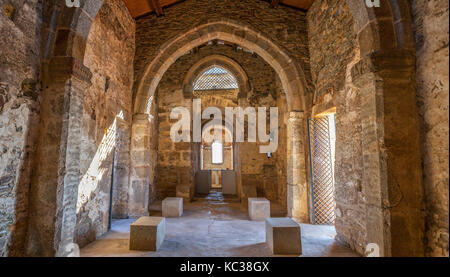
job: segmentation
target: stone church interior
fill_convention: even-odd
[[[43,0],[0,0],[0,257],[449,257],[449,2],[439,0]]]

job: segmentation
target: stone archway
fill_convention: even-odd
[[[144,75],[137,85],[134,106],[135,118],[132,123],[141,128],[133,127],[133,130],[144,130],[148,120],[148,102],[154,95],[159,82],[166,71],[178,58],[197,46],[216,39],[234,43],[253,51],[263,58],[275,71],[279,75],[282,85],[287,97],[290,131],[288,138],[288,169],[287,173],[288,185],[288,214],[304,222],[309,222],[307,195],[306,152],[306,144],[304,140],[306,133],[305,111],[309,106],[309,97],[303,70],[295,59],[291,56],[287,50],[279,46],[260,32],[244,24],[230,20],[221,20],[198,26],[168,41],[160,48],[159,53],[146,68]],[[148,149],[132,149],[131,156],[143,157],[149,154]],[[141,165],[145,164],[145,160],[135,162]],[[143,135],[135,132],[132,137]],[[142,187],[139,191],[146,191]]]
[[[41,117],[45,116],[46,120],[41,120],[35,161],[36,167],[31,178],[29,213],[25,254],[31,256],[61,256],[76,255],[78,246],[73,243],[74,233],[76,222],[76,206],[79,183],[81,179],[80,164],[80,153],[83,101],[84,91],[90,86],[91,72],[83,63],[87,40],[92,23],[104,1],[80,0],[81,8],[70,8],[66,6],[64,1],[50,1],[44,1],[44,17],[52,19],[43,26],[42,49],[42,56],[43,87],[41,105]]]
[[[287,95],[289,111],[303,111],[307,108],[308,98],[306,87],[306,83],[303,71],[296,61],[286,50],[279,46],[261,33],[248,26],[231,20],[222,20],[201,25],[194,28],[168,41],[160,47],[159,53],[146,68],[144,75],[137,85],[134,103],[134,110],[135,114],[141,114],[146,113],[147,101],[154,94],[159,82],[166,71],[178,58],[194,48],[209,41],[218,39],[237,44],[255,52],[271,65],[280,77],[284,89]]]
[[[190,67],[184,78],[182,85],[184,97],[187,98],[191,98],[195,97],[193,85],[198,77],[207,69],[213,66],[219,66],[230,72],[236,80],[238,85],[238,93],[233,96],[231,101],[239,102],[239,98],[245,98],[252,89],[249,79],[246,72],[238,62],[224,55],[213,54],[203,58]],[[235,154],[239,149],[239,145],[233,142],[232,144],[233,170],[235,174],[236,188],[236,194],[241,198],[242,190],[241,172],[236,169],[240,169],[241,160],[239,156]],[[233,133],[232,129],[233,124],[224,119],[217,129],[223,129],[225,132],[227,137],[233,139]],[[209,129],[214,128],[213,124],[208,126],[210,127],[204,129],[205,125],[211,120],[202,120],[201,124],[202,132],[201,136],[203,139],[203,134],[208,132]],[[194,143],[193,148],[199,153],[199,157],[202,157],[200,150],[203,143]],[[201,164],[197,165],[193,165],[193,168],[201,170]],[[221,108],[223,115],[225,105],[221,103]],[[201,158],[198,158],[194,162],[200,162]],[[230,104],[234,106],[236,104]],[[196,173],[194,169],[194,175]]]
[[[367,201],[366,205],[367,221],[365,222],[367,243],[377,243],[380,247],[380,256],[424,256],[424,229],[422,173],[419,140],[418,112],[415,97],[415,53],[409,2],[405,0],[381,0],[379,8],[368,8],[362,0],[346,0],[354,18],[354,25],[359,43],[361,60],[354,65],[351,72],[353,81],[361,91],[362,130],[364,168],[363,183]],[[341,227],[336,225],[338,234]],[[409,163],[408,168],[403,165]]]
[[[365,101],[360,105],[364,111],[363,125],[366,172],[365,179],[370,196],[367,207],[371,219],[366,222],[368,232],[366,241],[380,243],[383,256],[423,254],[423,215],[420,211],[423,193],[419,149],[414,91],[414,52],[408,1],[404,0],[383,0],[379,9],[366,7],[363,0],[347,0],[355,18],[355,24],[361,48],[361,60],[352,70],[353,77],[362,90]],[[72,242],[79,175],[77,162],[79,139],[76,135],[80,122],[75,115],[79,114],[81,97],[90,80],[90,72],[82,63],[87,38],[92,22],[104,1],[98,0],[81,0],[81,8],[66,8],[62,1],[45,1],[50,21],[43,36],[43,66],[45,74],[42,108],[42,113],[53,113],[50,103],[57,102],[62,111],[55,115],[55,121],[47,123],[56,126],[57,142],[53,149],[67,149],[61,153],[56,152],[46,157],[44,153],[53,153],[51,148],[39,147],[37,151],[44,159],[39,162],[41,170],[51,168],[55,169],[45,181],[39,178],[39,166],[32,180],[31,199],[42,199],[35,202],[31,201],[28,234],[28,255],[67,255],[65,248]],[[292,198],[307,182],[305,171],[306,152],[305,147],[305,113],[310,107],[302,70],[289,54],[259,32],[236,22],[225,20],[201,25],[167,42],[160,48],[160,52],[147,68],[145,75],[136,86],[134,125],[138,123],[147,124],[146,102],[153,94],[163,74],[176,58],[193,48],[209,40],[220,39],[246,46],[265,59],[278,72],[288,98],[289,108],[289,136],[292,140],[288,145],[290,155],[288,177]],[[403,189],[409,202],[392,205],[389,191],[398,187]],[[402,167],[403,160],[413,160],[415,176],[410,177],[408,169]],[[54,137],[50,134],[40,134],[40,144]],[[418,247],[409,252],[400,245],[412,245],[417,243]],[[407,134],[398,133],[404,129],[409,130]],[[404,116],[409,109],[411,117]],[[290,212],[292,216],[304,214]]]
[[[80,0],[80,8],[70,8],[65,5],[65,1],[53,0],[46,0],[44,2],[43,17],[51,19],[48,23],[44,25],[44,30],[42,39],[43,55],[44,62],[48,63],[53,59],[60,57],[70,57],[82,63],[85,52],[87,40],[92,24],[105,0]],[[48,73],[51,74],[50,70]]]
[[[361,58],[381,50],[393,50],[406,51],[413,55],[415,51],[414,44],[414,39],[412,31],[412,24],[410,10],[410,4],[405,0],[380,0],[380,7],[368,8],[364,1],[354,0],[347,0],[347,4],[351,10],[354,20],[355,31],[358,37],[361,51]]]

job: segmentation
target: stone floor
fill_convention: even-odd
[[[232,199],[225,199],[219,194],[213,194],[205,198],[197,199],[190,203],[184,203],[184,215],[180,218],[166,218],[166,237],[159,251],[153,252],[129,251],[129,226],[137,219],[130,219],[114,220],[110,231],[96,241],[81,249],[81,256],[88,257],[209,257],[268,257],[273,256],[265,241],[265,223],[249,221],[247,212],[238,202]],[[307,257],[330,256],[350,257],[358,255],[352,251],[334,241],[335,231],[333,226],[318,226],[301,224],[303,256]],[[151,216],[161,216],[161,203],[157,203],[151,207]],[[276,205],[272,205],[272,216],[279,216],[283,214]]]

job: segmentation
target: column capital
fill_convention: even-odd
[[[290,111],[289,114],[289,120],[302,120],[304,118],[305,114],[305,112],[303,111]]]
[[[183,95],[185,99],[191,99],[195,98],[193,96],[193,86],[190,84],[185,84],[183,88]]]
[[[135,113],[132,120],[133,122],[133,124],[149,124],[149,119],[150,115],[146,113]]]
[[[394,50],[381,50],[370,53],[364,57],[352,67],[351,72],[354,83],[358,86],[362,86],[364,77],[371,74],[377,74],[380,78],[395,79],[409,79],[413,76],[415,68],[415,62],[416,58],[414,52],[410,51],[393,49]]]
[[[248,97],[248,93],[246,89],[242,89],[244,90],[240,90],[237,97],[240,99],[246,99]]]
[[[84,82],[88,86],[92,85],[91,84],[92,73],[89,68],[84,65],[83,62],[73,57],[54,57],[49,61],[48,71],[49,75],[53,80],[57,79],[58,80],[65,80],[74,77]]]

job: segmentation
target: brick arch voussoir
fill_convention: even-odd
[[[407,0],[380,0],[380,7],[367,7],[366,1],[356,0],[347,0],[347,3],[353,15],[355,31],[358,37],[360,47],[361,57],[369,55],[376,52],[395,50],[402,50],[413,51],[414,47],[414,43],[410,11],[410,5]]]
[[[87,39],[93,22],[105,0],[80,0],[80,7],[70,7],[66,6],[65,1],[59,1],[55,2],[50,0],[45,3],[46,7],[44,13],[45,17],[48,18],[48,22],[44,25],[48,32],[43,32],[43,40],[45,44],[44,60],[49,60],[55,57],[70,57],[82,62],[84,58],[85,51],[87,44]]]

